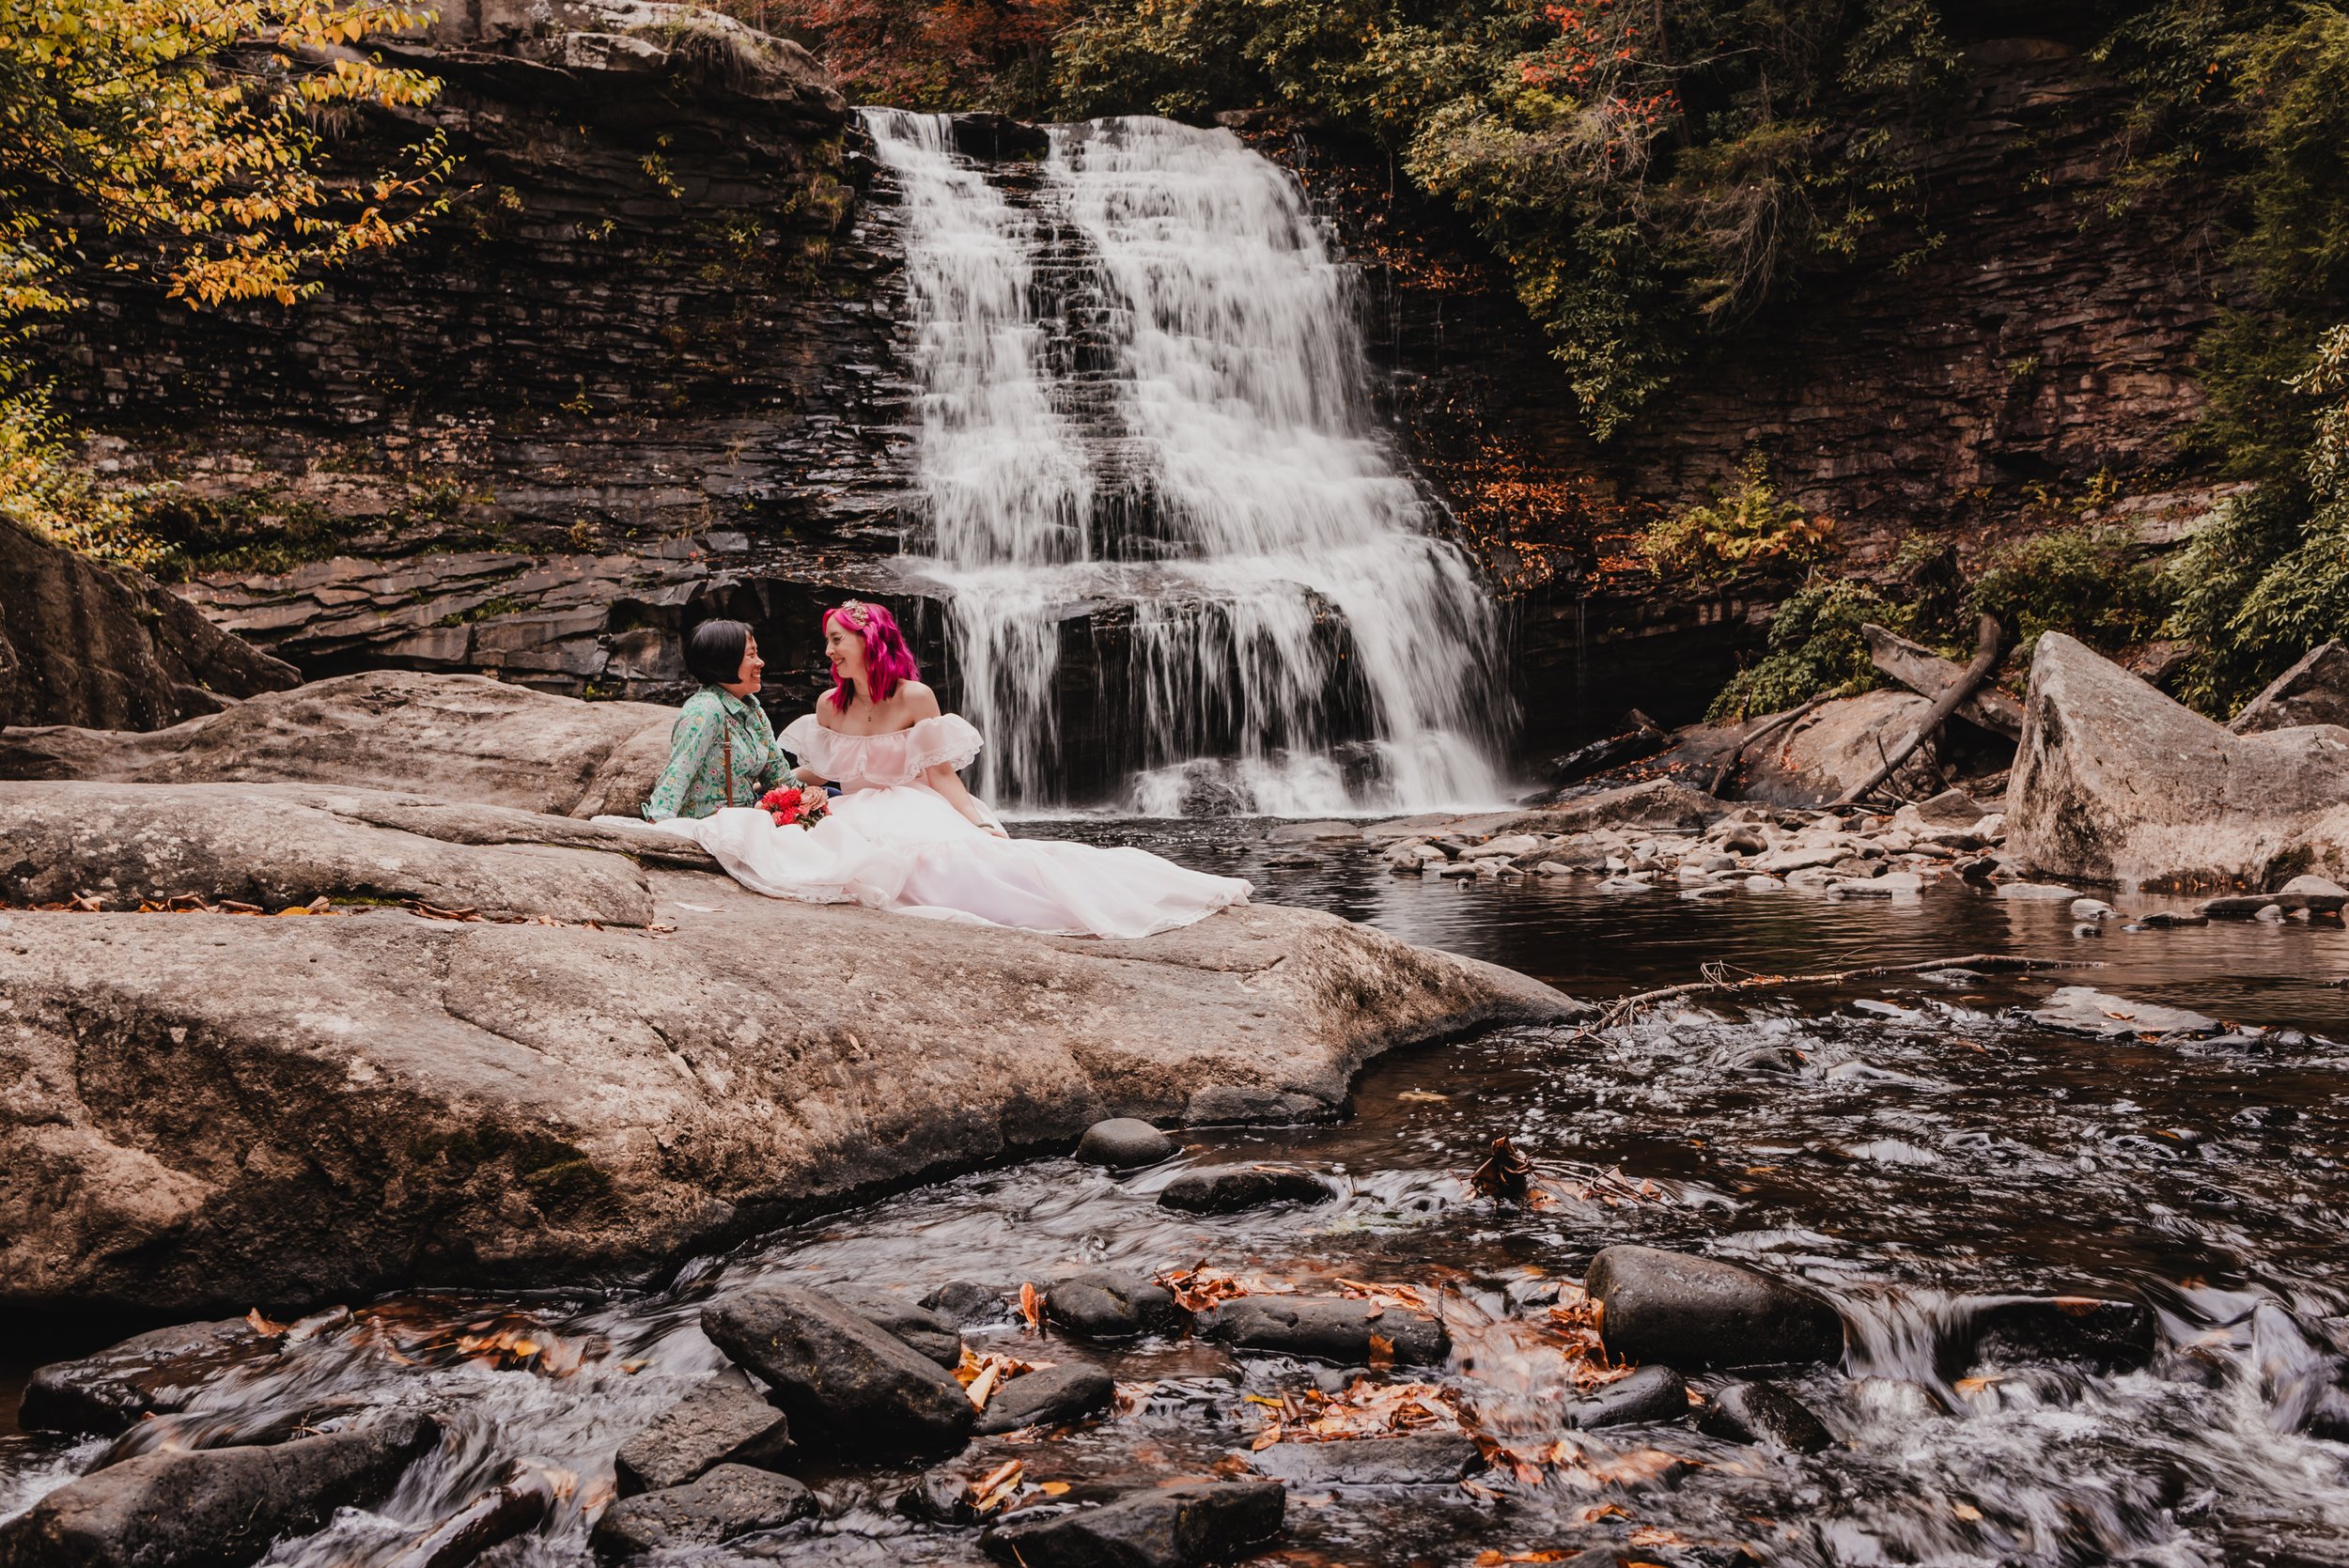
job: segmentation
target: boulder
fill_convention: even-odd
[[[209,1381],[234,1365],[276,1356],[282,1343],[278,1336],[258,1330],[244,1317],[171,1327],[140,1334],[92,1355],[39,1367],[30,1375],[17,1414],[23,1430],[113,1436],[150,1417],[179,1412]]]
[[[391,790],[558,815],[635,815],[665,764],[677,709],[639,703],[579,701],[479,676],[382,670],[319,681],[147,734],[37,728],[0,735],[0,779],[86,779],[104,783],[317,783]]]
[[[0,900],[34,904],[62,902],[90,891],[117,908],[194,893],[209,902],[234,900],[274,910],[316,899],[387,902],[416,900],[443,908],[471,908],[490,919],[550,918],[644,927],[656,919],[642,863],[708,863],[697,845],[654,830],[599,825],[502,807],[456,804],[381,791],[306,785],[227,784],[119,785],[69,783],[0,783]]]
[[[724,1462],[770,1468],[791,1450],[787,1420],[738,1372],[727,1370],[709,1377],[620,1446],[615,1458],[616,1486],[621,1497],[684,1485]]]
[[[1566,1425],[1584,1430],[1610,1426],[1675,1421],[1685,1418],[1689,1410],[1687,1383],[1681,1374],[1669,1366],[1652,1363],[1568,1403],[1563,1413]]]
[[[2051,1360],[2080,1362],[2107,1374],[2144,1367],[2155,1349],[2157,1325],[2150,1306],[2139,1300],[2080,1296],[1968,1298],[1968,1362],[1989,1362],[2001,1365]]]
[[[1120,1170],[1137,1169],[1163,1162],[1179,1152],[1179,1144],[1147,1122],[1129,1117],[1106,1119],[1088,1128],[1074,1153],[1078,1161]]]
[[[1009,1323],[1015,1315],[1008,1296],[1000,1290],[972,1281],[957,1281],[945,1283],[921,1296],[919,1306],[960,1328]]]
[[[619,1498],[607,1507],[591,1531],[590,1544],[598,1558],[608,1562],[694,1546],[714,1546],[752,1532],[778,1528],[816,1512],[815,1495],[800,1481],[743,1465],[724,1463],[690,1483]]]
[[[1619,1245],[1601,1250],[1590,1265],[1584,1287],[1601,1304],[1601,1335],[1610,1355],[1636,1362],[1704,1370],[1840,1360],[1843,1343],[1842,1319],[1832,1303],[1808,1287],[1734,1263],[1631,1245]]]
[[[1451,1343],[1444,1326],[1437,1319],[1360,1299],[1267,1295],[1234,1297],[1196,1315],[1196,1333],[1239,1349],[1312,1358],[1340,1365],[1370,1365],[1373,1361],[1440,1366],[1450,1355]]]
[[[306,1534],[324,1526],[337,1508],[372,1503],[388,1494],[409,1464],[437,1442],[439,1429],[428,1419],[404,1414],[352,1430],[327,1433],[273,1446],[159,1451],[132,1458],[66,1483],[0,1527],[0,1568],[175,1568],[185,1563],[232,1568],[257,1560],[280,1536]]]
[[[803,1441],[861,1455],[903,1454],[958,1449],[972,1428],[975,1413],[960,1384],[931,1361],[824,1293],[792,1286],[761,1286],[724,1296],[703,1309],[700,1327],[720,1351],[764,1380]]]
[[[1110,1374],[1086,1363],[1067,1362],[1033,1371],[1000,1384],[979,1415],[974,1430],[983,1435],[1001,1434],[1025,1427],[1064,1423],[1109,1409],[1115,1389]]]
[[[1745,755],[1745,796],[1775,805],[1813,806],[1838,800],[1878,771],[1888,749],[1906,737],[1933,706],[1932,700],[1903,691],[1883,689],[1827,703],[1755,744]]]
[[[549,901],[506,889],[511,914],[558,919],[578,889],[639,884],[658,921],[640,928],[434,920],[392,908],[284,921],[218,914],[12,912],[0,950],[0,1307],[70,1312],[104,1308],[179,1316],[360,1297],[419,1281],[493,1288],[630,1281],[675,1258],[726,1246],[844,1193],[1073,1141],[1105,1115],[1292,1119],[1338,1110],[1361,1064],[1386,1048],[1492,1022],[1561,1018],[1575,1007],[1545,986],[1312,911],[1254,904],[1141,941],[1080,940],[763,898],[726,878],[597,849],[580,856],[612,881],[535,881]],[[257,844],[244,875],[286,887],[307,846]],[[568,864],[584,842],[510,847]]]
[[[1700,1428],[1710,1435],[1743,1443],[1767,1443],[1797,1452],[1813,1453],[1830,1447],[1835,1439],[1823,1422],[1793,1395],[1771,1382],[1756,1381],[1729,1384],[1716,1390],[1700,1419]]]
[[[2178,1035],[2205,1036],[2217,1034],[2225,1027],[2217,1019],[2184,1009],[2134,1001],[2089,987],[2074,986],[2057,988],[2043,1005],[2028,1012],[2033,1021],[2059,1032],[2106,1039]]]
[[[1044,1293],[1044,1313],[1052,1324],[1086,1339],[1114,1340],[1177,1326],[1182,1318],[1172,1293],[1148,1280],[1097,1272],[1055,1281]]]
[[[152,731],[221,710],[244,698],[300,685],[299,672],[211,625],[197,610],[142,574],[111,568],[36,536],[13,520],[0,518],[0,726],[84,726],[105,731]]]
[[[951,1371],[961,1364],[963,1345],[958,1325],[938,1312],[885,1291],[838,1287],[826,1293],[888,1334],[902,1341],[927,1358]]]
[[[2311,725],[2349,727],[2349,647],[2335,640],[2317,646],[2272,682],[2239,711],[2227,726],[2233,734],[2246,735]]]
[[[1868,625],[1861,628],[1875,666],[1909,691],[1926,698],[1937,700],[1963,675],[1964,666],[1880,626]],[[1985,683],[1968,696],[1955,709],[1955,715],[2011,741],[2019,737],[2022,724],[2021,706],[1993,684]]]
[[[1016,1517],[985,1532],[980,1541],[989,1555],[1023,1568],[1198,1568],[1241,1557],[1279,1534],[1285,1512],[1286,1487],[1272,1480],[1186,1483],[1135,1492],[1104,1505],[1034,1518]]]
[[[1462,1435],[1419,1434],[1390,1437],[1353,1438],[1321,1442],[1283,1442],[1248,1454],[1249,1465],[1259,1473],[1300,1488],[1451,1485],[1487,1467],[1478,1442]]]
[[[1327,1182],[1310,1172],[1279,1167],[1254,1165],[1204,1168],[1184,1173],[1160,1191],[1159,1202],[1162,1207],[1201,1214],[1231,1214],[1280,1203],[1318,1203],[1330,1201],[1338,1194]]]
[[[2349,875],[2349,728],[2317,723],[2238,735],[2186,708],[2065,635],[2043,635],[2034,658],[2026,721],[2009,795],[2007,854],[2019,864],[2044,874],[2165,891],[2217,887],[2267,888],[2309,870],[2339,879]]]

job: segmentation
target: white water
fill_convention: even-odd
[[[1501,708],[1492,607],[1459,551],[1432,535],[1426,506],[1373,434],[1350,268],[1333,257],[1293,180],[1230,134],[1142,117],[1057,127],[1036,194],[1015,200],[954,151],[945,118],[868,109],[864,118],[900,186],[921,412],[917,455],[926,552],[908,565],[947,605],[949,641],[967,710],[989,739],[979,786],[1017,807],[1064,802],[1056,697],[1063,622],[1084,614],[1117,631],[1124,665],[1105,674],[1101,738],[1135,767],[1124,804],[1153,812],[1211,795],[1221,808],[1302,815],[1497,804],[1505,792],[1493,757]],[[1363,740],[1350,769],[1331,759],[1333,747]]]

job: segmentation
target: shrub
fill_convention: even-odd
[[[1637,546],[1657,575],[1722,581],[1749,568],[1812,565],[1833,548],[1834,525],[1829,518],[1808,518],[1799,505],[1778,499],[1764,458],[1754,453],[1740,465],[1737,483],[1730,491],[1650,526]]]
[[[1766,656],[1731,680],[1708,709],[1707,722],[1725,722],[1792,707],[1821,694],[1848,695],[1870,690],[1882,683],[1860,629],[1871,622],[1906,633],[1913,617],[1906,608],[1890,602],[1864,582],[1814,579],[1779,607],[1770,624]]]
[[[2015,644],[2017,658],[2028,660],[2042,632],[2061,629],[2108,652],[2158,634],[2170,608],[2161,571],[2126,528],[2085,524],[2046,531],[1996,547],[1978,576],[1968,600],[1973,613],[1993,614]]]
[[[166,546],[139,525],[134,508],[148,492],[135,489],[104,489],[76,460],[57,420],[39,393],[0,394],[0,516],[52,542],[110,563],[143,570],[155,567],[166,554]]]

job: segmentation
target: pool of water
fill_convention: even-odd
[[[1369,1069],[1345,1121],[1303,1127],[1192,1130],[1180,1161],[1122,1179],[1058,1158],[969,1173],[791,1228],[688,1266],[661,1292],[521,1301],[404,1296],[319,1321],[288,1355],[223,1378],[182,1421],[226,1426],[339,1401],[433,1409],[452,1436],[386,1502],[275,1552],[280,1564],[376,1562],[521,1463],[575,1471],[580,1485],[541,1531],[484,1560],[529,1566],[583,1563],[587,1514],[609,1490],[612,1450],[719,1358],[694,1324],[712,1293],[758,1278],[919,1291],[966,1279],[1009,1293],[1084,1268],[1158,1272],[1206,1264],[1279,1289],[1332,1290],[1340,1279],[1407,1287],[1442,1309],[1456,1347],[1439,1373],[1377,1372],[1374,1384],[1419,1378],[1506,1457],[1483,1486],[1293,1495],[1285,1535],[1258,1560],[1374,1567],[1549,1560],[1610,1542],[1653,1562],[2282,1564],[2349,1561],[2349,1449],[2292,1429],[2349,1347],[2349,1113],[2342,1106],[2349,939],[2338,925],[2249,924],[2076,938],[2066,908],[1949,891],[1896,905],[1779,893],[1707,900],[1598,893],[1587,878],[1493,885],[1397,878],[1362,850],[1268,846],[1253,826],[1090,822],[1021,828],[1137,844],[1429,944],[1512,965],[1583,996],[1607,997],[1696,978],[1704,964],[1782,975],[1996,952],[2102,966],[2034,976],[1907,975],[1661,1006],[1617,1029],[1516,1029],[1392,1054]],[[1850,1324],[1846,1363],[1790,1381],[1839,1439],[1813,1458],[1735,1445],[1675,1426],[1575,1435],[1559,1424],[1575,1369],[1547,1318],[1598,1249],[1618,1240],[1703,1250],[1802,1276],[1838,1298]],[[973,1474],[1019,1456],[1032,1482],[1127,1483],[1239,1469],[1272,1401],[1347,1386],[1329,1371],[1173,1339],[1118,1355],[1031,1332],[1015,1320],[972,1332],[973,1347],[1109,1364],[1124,1393],[1117,1416],[1057,1438],[982,1438],[956,1467]],[[2158,1309],[2163,1344],[2153,1369],[2107,1376],[2059,1364],[1950,1369],[1935,1340],[1952,1296],[2001,1292],[2132,1292]],[[970,1534],[909,1525],[888,1507],[910,1470],[817,1471],[827,1507],[817,1524],[695,1557],[694,1562],[977,1562]],[[2302,1032],[2245,1046],[2090,1041],[2041,1029],[2022,1013],[2063,983]],[[1275,1157],[1321,1171],[1340,1192],[1329,1204],[1204,1219],[1158,1207],[1164,1185],[1200,1163]],[[0,1437],[0,1514],[22,1506],[94,1457],[101,1445]],[[1499,1134],[1543,1165],[1537,1206],[1486,1202],[1467,1178]],[[502,1323],[568,1347],[550,1373],[451,1352],[456,1333]]]

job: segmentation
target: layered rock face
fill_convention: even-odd
[[[298,684],[298,672],[221,630],[173,593],[137,574],[110,570],[0,520],[0,726],[64,724],[119,730],[150,730],[219,710],[235,700]]]
[[[2277,887],[2295,875],[2315,872],[2338,879],[2349,871],[2349,728],[2310,723],[2240,736],[2187,709],[2066,635],[2048,632],[2038,643],[2009,800],[2009,857],[2023,866],[2055,876],[2163,890]]]
[[[894,546],[903,394],[893,366],[894,241],[859,193],[870,177],[843,100],[803,50],[704,9],[599,0],[537,8],[493,0],[450,9],[430,36],[390,42],[385,53],[440,77],[442,96],[414,113],[368,116],[338,148],[352,167],[373,167],[437,132],[456,157],[456,207],[412,243],[333,274],[303,303],[189,313],[134,276],[95,270],[78,280],[95,303],[52,330],[40,349],[106,472],[180,484],[154,522],[198,560],[249,558],[193,590],[210,613],[314,675],[377,666],[487,671],[570,693],[676,695],[675,628],[689,598],[720,596],[757,538],[760,567],[832,582],[817,547]]]

